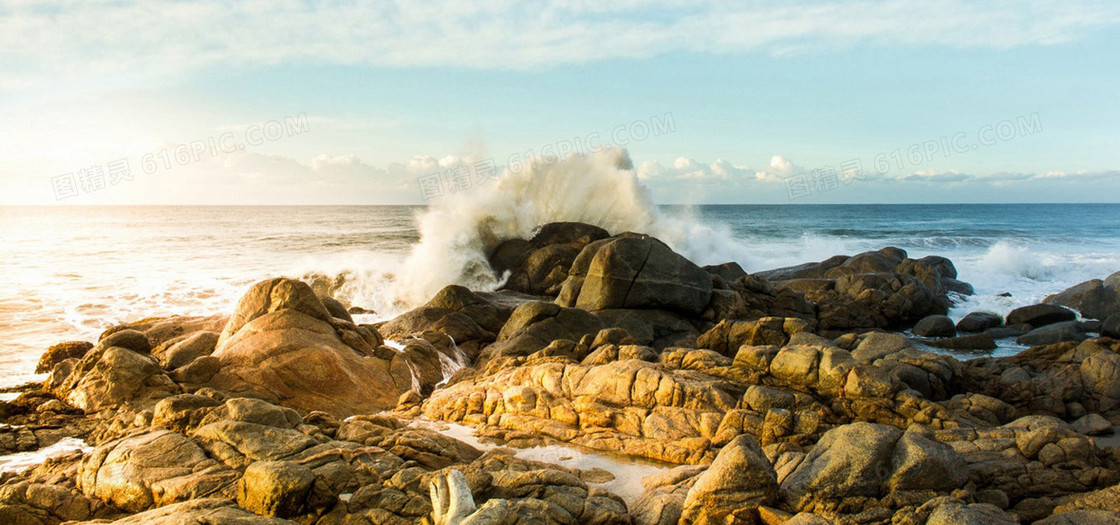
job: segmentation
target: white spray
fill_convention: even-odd
[[[420,238],[398,273],[396,296],[399,301],[411,305],[422,304],[447,284],[460,284],[476,290],[493,289],[501,285],[501,277],[495,275],[488,265],[487,254],[502,241],[514,238],[530,238],[536,228],[551,222],[572,221],[596,225],[614,234],[630,231],[653,235],[698,264],[712,264],[734,260],[744,263],[747,256],[745,248],[734,241],[727,229],[715,229],[688,217],[669,216],[654,205],[645,188],[639,184],[627,152],[621,149],[608,149],[588,155],[571,155],[561,160],[538,159],[518,171],[505,170],[494,183],[451,195],[435,203],[416,217]]]

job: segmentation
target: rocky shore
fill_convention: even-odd
[[[956,323],[945,316],[954,299],[973,292],[947,258],[913,259],[896,247],[748,275],[735,262],[700,268],[655,238],[569,222],[542,226],[533,238],[508,240],[492,247],[491,268],[509,277],[499,292],[481,292],[450,285],[419,307],[378,325],[356,324],[345,305],[297,280],[276,278],[256,283],[227,316],[152,318],[110,328],[95,342],[63,342],[45,351],[38,367],[50,377],[0,405],[0,454],[29,453],[75,437],[89,446],[0,474],[0,523],[363,524],[700,524],[1120,524],[1120,442],[1112,433],[1120,421],[1120,273],[1076,286],[1005,316],[975,311]],[[610,471],[521,458],[518,449],[557,444],[617,459],[634,458],[656,467],[637,496],[608,491]],[[476,446],[440,430],[445,423],[470,426],[491,447]],[[983,357],[1002,339],[1030,347],[1012,357]],[[978,358],[962,361],[941,350],[975,351]]]

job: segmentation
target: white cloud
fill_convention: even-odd
[[[402,66],[461,66],[492,69],[525,69],[625,58],[639,58],[680,51],[710,53],[762,52],[776,55],[842,48],[860,44],[880,46],[911,45],[1000,48],[1074,41],[1092,30],[1120,24],[1120,4],[1110,0],[1042,0],[975,2],[956,0],[932,3],[921,0],[867,0],[729,3],[712,0],[659,0],[614,2],[505,0],[467,3],[450,0],[382,2],[271,0],[178,2],[170,0],[141,1],[93,0],[84,2],[0,0],[0,66],[5,72],[0,86],[10,89],[29,89],[59,81],[126,86],[138,79],[172,77],[218,65],[267,65],[286,62]]]
[[[943,172],[931,170],[924,170],[915,172],[905,176],[900,177],[899,180],[910,182],[949,183],[958,183],[974,178],[973,175],[953,170]]]

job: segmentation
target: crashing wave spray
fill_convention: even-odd
[[[537,159],[518,171],[505,170],[495,183],[447,196],[416,216],[420,238],[397,275],[397,300],[412,305],[423,303],[448,284],[460,284],[476,290],[493,290],[502,284],[502,276],[494,275],[486,257],[500,242],[514,238],[530,238],[536,228],[551,222],[567,221],[588,223],[601,227],[613,234],[629,231],[652,234],[699,265],[746,259],[745,249],[734,241],[727,229],[714,229],[688,217],[667,215],[654,205],[646,189],[639,184],[627,152],[622,149],[608,149],[587,155],[571,155],[563,159]]]

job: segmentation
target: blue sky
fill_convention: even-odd
[[[1120,3],[1088,1],[958,2],[872,1],[743,3],[655,1],[537,3],[508,0],[488,3],[388,2],[369,6],[330,2],[104,2],[70,4],[0,0],[0,203],[65,204],[380,204],[424,202],[420,178],[487,160],[500,169],[512,156],[555,149],[595,135],[610,144],[612,132],[669,123],[660,133],[625,141],[637,176],[659,203],[1009,202],[1120,201]]]

